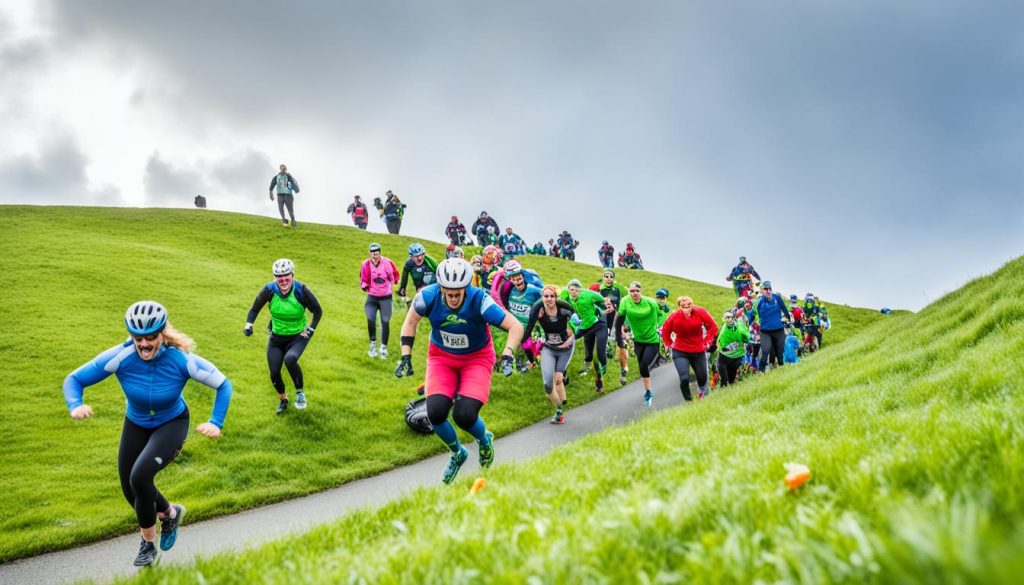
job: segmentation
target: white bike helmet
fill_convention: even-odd
[[[294,272],[294,264],[291,260],[284,258],[274,261],[273,268],[273,272],[274,276],[281,276],[291,274]]]
[[[167,313],[165,308],[160,304],[154,301],[138,301],[129,307],[125,315],[125,321],[128,332],[133,335],[147,335],[162,331],[167,324]]]
[[[442,287],[450,289],[465,289],[471,283],[474,273],[472,265],[464,259],[460,258],[448,258],[443,261],[437,266],[436,275],[438,284]]]

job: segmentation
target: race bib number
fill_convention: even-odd
[[[525,317],[529,317],[529,315],[532,305],[522,303],[510,302],[509,307],[510,312],[517,316]]]
[[[736,351],[739,347],[739,343],[737,342],[733,342],[724,347],[724,352],[729,353]]]
[[[443,346],[453,349],[467,349],[469,346],[469,340],[468,335],[462,334],[454,334],[443,331],[440,331],[440,334]]]
[[[547,343],[554,345],[560,345],[563,341],[561,335],[556,333],[547,335]]]

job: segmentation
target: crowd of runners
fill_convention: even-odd
[[[617,383],[624,385],[634,362],[641,378],[643,406],[651,407],[655,398],[650,370],[671,360],[685,401],[705,398],[715,388],[729,386],[745,376],[798,361],[803,353],[817,351],[830,324],[826,307],[811,293],[783,298],[743,257],[726,278],[735,287],[736,302],[709,310],[685,294],[672,298],[667,288],[659,288],[649,297],[640,281],[619,282],[613,249],[606,240],[598,254],[603,266],[599,278],[574,278],[563,284],[547,282],[529,264],[525,243],[509,228],[496,239],[497,223],[483,212],[472,227],[482,254],[464,258],[465,232],[454,215],[447,231],[451,243],[440,261],[430,257],[421,243],[410,244],[402,267],[383,254],[380,243],[370,243],[359,273],[367,325],[369,358],[387,360],[393,307],[407,308],[400,330],[400,354],[393,374],[399,378],[415,376],[412,352],[422,320],[429,329],[423,389],[426,414],[433,432],[452,453],[441,480],[451,484],[469,456],[454,427],[462,428],[479,443],[479,464],[486,469],[494,460],[493,437],[480,414],[490,397],[492,374],[527,374],[539,364],[543,390],[554,411],[550,422],[565,424],[570,361],[582,339],[583,365],[572,377],[593,380],[593,391],[604,393],[610,360],[618,369]],[[170,324],[165,306],[149,300],[131,304],[123,318],[130,338],[107,349],[65,378],[64,397],[72,419],[92,417],[92,408],[84,402],[85,388],[115,374],[128,402],[117,463],[123,495],[135,511],[142,539],[134,564],[145,567],[157,559],[157,522],[160,526],[159,549],[171,549],[186,508],[170,502],[155,486],[155,475],[173,461],[184,446],[191,414],[181,391],[191,378],[217,391],[211,414],[195,431],[212,439],[221,435],[232,393],[232,384],[212,363],[192,353],[193,341]],[[241,331],[251,337],[262,308],[268,307],[266,356],[271,384],[277,395],[276,415],[284,415],[292,404],[281,370],[286,369],[292,382],[295,410],[307,409],[309,402],[300,360],[324,314],[312,288],[295,278],[296,265],[283,257],[271,263],[272,280],[258,289]],[[285,225],[294,226],[283,214],[290,209],[288,189],[299,190],[283,164],[271,187],[271,198],[277,195]],[[578,242],[565,231],[546,253],[571,259]],[[639,255],[629,243],[616,265],[642,269]],[[495,351],[494,328],[504,331]],[[399,202],[391,193],[383,210]]]

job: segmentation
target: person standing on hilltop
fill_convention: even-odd
[[[390,190],[386,192],[386,198],[384,202],[378,209],[379,215],[385,223],[390,234],[399,234],[402,222],[407,205],[401,202],[397,195],[394,195]]]
[[[300,189],[295,179],[287,170],[286,165],[281,164],[279,168],[279,173],[271,179],[269,190],[270,200],[274,201],[276,192],[279,211],[284,226],[289,226],[289,222],[285,215],[285,207],[290,217],[290,225],[293,229],[296,225],[294,210],[294,194],[300,193]]]
[[[178,504],[171,504],[155,485],[155,476],[173,461],[181,451],[189,430],[190,412],[182,391],[188,381],[193,380],[216,390],[211,417],[194,429],[208,438],[220,437],[232,393],[232,384],[214,365],[193,353],[194,341],[170,325],[165,308],[155,301],[139,301],[130,306],[125,315],[125,323],[130,338],[105,351],[67,376],[62,388],[71,419],[82,420],[93,415],[93,408],[83,402],[85,388],[97,384],[112,374],[116,375],[124,393],[127,405],[117,458],[117,466],[123,495],[135,511],[143,540],[133,565],[140,567],[154,564],[159,554],[156,547],[157,521],[161,524],[159,548],[165,552],[174,546],[186,508]]]
[[[347,212],[351,217],[354,224],[358,229],[366,230],[368,222],[368,208],[361,200],[360,195],[354,195],[354,201],[347,207]]]

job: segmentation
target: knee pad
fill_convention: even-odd
[[[427,397],[426,402],[427,416],[431,424],[435,426],[443,424],[447,418],[452,405],[452,401],[446,397],[441,395],[433,395]]]
[[[483,404],[477,400],[469,398],[461,398],[454,403],[452,410],[452,417],[455,422],[460,428],[467,429],[471,427],[476,421]]]

